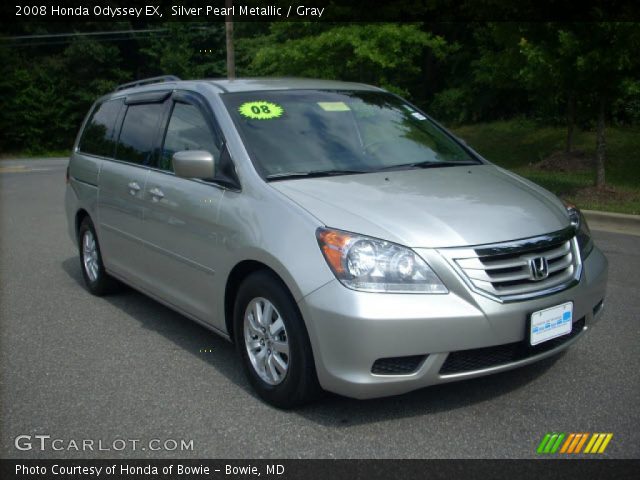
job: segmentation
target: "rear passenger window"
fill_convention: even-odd
[[[116,158],[128,162],[143,165],[151,165],[153,162],[153,153],[154,141],[157,131],[157,127],[165,105],[161,103],[154,103],[152,104],[139,104],[129,105],[124,119],[117,148]]]
[[[121,108],[123,104],[123,99],[110,100],[98,105],[95,109],[86,125],[81,137],[78,148],[81,152],[94,155],[112,157],[115,149],[115,140],[114,135],[115,125]]]
[[[161,156],[159,164],[159,168],[166,170],[173,170],[171,162],[173,154],[179,151],[188,150],[205,150],[212,154],[216,161],[219,157],[219,146],[221,143],[209,126],[201,111],[195,105],[180,103],[176,103],[173,110],[167,129]]]

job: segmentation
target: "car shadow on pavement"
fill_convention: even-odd
[[[326,427],[343,428],[356,425],[454,410],[496,398],[523,387],[541,377],[565,352],[528,366],[494,375],[464,381],[432,386],[394,397],[366,400],[351,399],[327,392],[316,402],[291,412]],[[130,287],[123,285],[121,291],[101,298],[116,307],[148,329],[160,334],[175,344],[177,348],[191,352],[209,364],[253,398],[257,396],[246,379],[233,345],[218,335]],[[81,288],[85,288],[77,257],[72,257],[62,262],[62,268]],[[203,347],[212,349],[215,354],[202,354]]]
[[[247,392],[253,395],[253,391],[246,380],[233,345],[222,337],[138,291],[121,283],[121,287],[116,292],[99,298],[95,297],[97,301],[105,301],[117,308],[136,321],[144,328],[160,334],[175,344],[175,348],[190,352],[202,360],[210,364],[237,385]],[[72,257],[62,261],[62,268],[80,287],[90,295],[86,289],[77,257]]]

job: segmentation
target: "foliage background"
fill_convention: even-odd
[[[618,125],[637,125],[640,121],[639,25],[635,23],[448,23],[430,24],[418,23],[384,24],[279,22],[275,23],[235,23],[236,65],[238,76],[260,76],[281,75],[341,79],[375,84],[403,95],[449,126],[523,117],[547,124],[565,124],[569,97],[576,98],[576,124],[583,129],[594,128],[598,95],[607,98],[606,121]],[[129,23],[76,23],[72,24],[75,35],[53,40],[3,41],[0,45],[0,89],[2,100],[0,151],[43,151],[70,147],[79,125],[93,100],[124,81],[169,73],[185,78],[226,77],[224,34],[224,24],[172,23],[146,25],[147,33],[106,35],[133,29]],[[22,24],[23,35],[70,32],[70,26]],[[103,35],[81,35],[102,30]]]
[[[526,169],[556,152],[587,154],[592,172],[574,172],[568,192],[591,185],[601,165],[603,175],[599,187],[604,185],[604,163],[607,150],[612,153],[607,160],[609,185],[635,189],[625,211],[640,211],[640,163],[637,159],[640,144],[640,22],[480,22],[457,23],[343,23],[311,22],[235,23],[236,76],[297,76],[337,79],[375,84],[399,93],[460,134],[488,158],[524,174],[550,188],[558,181]],[[0,153],[30,155],[69,151],[82,120],[94,100],[126,81],[172,73],[184,79],[227,77],[224,23],[176,23],[78,22],[71,24],[24,23],[12,26],[10,35],[0,41]],[[607,149],[607,138],[613,141]]]

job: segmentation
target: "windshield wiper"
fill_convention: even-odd
[[[349,170],[351,169],[341,170],[335,169],[333,170],[320,170],[305,172],[286,172],[271,174],[266,176],[266,180],[284,180],[294,178],[314,178],[332,176],[356,174],[369,173],[371,170]]]
[[[416,162],[405,164],[401,164],[384,167],[376,169],[375,171],[381,171],[398,169],[400,170],[418,168],[422,169],[431,168],[462,166],[479,165],[479,162],[471,162],[467,161],[463,162],[456,162],[448,161],[444,162],[432,161],[423,161],[421,162]]]

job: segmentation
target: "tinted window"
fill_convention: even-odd
[[[151,165],[153,162],[153,144],[157,130],[158,123],[165,105],[161,103],[154,103],[152,104],[135,104],[128,107],[124,120],[117,148],[117,158],[128,162],[145,165]]]
[[[107,101],[97,106],[86,125],[79,144],[79,150],[85,153],[109,157],[113,156],[115,144],[114,131],[117,118],[123,103],[123,99],[116,99]]]
[[[384,92],[356,91],[291,90],[223,94],[223,100],[240,131],[258,169],[266,176],[283,176],[287,174],[329,171],[372,171],[408,167],[415,163],[438,165],[478,163],[466,151],[419,111],[397,97]]]
[[[176,103],[173,110],[168,126],[160,160],[159,168],[167,170],[173,170],[171,160],[174,153],[185,150],[205,150],[213,154],[215,159],[219,159],[219,147],[220,143],[210,128],[200,110],[191,104]]]

